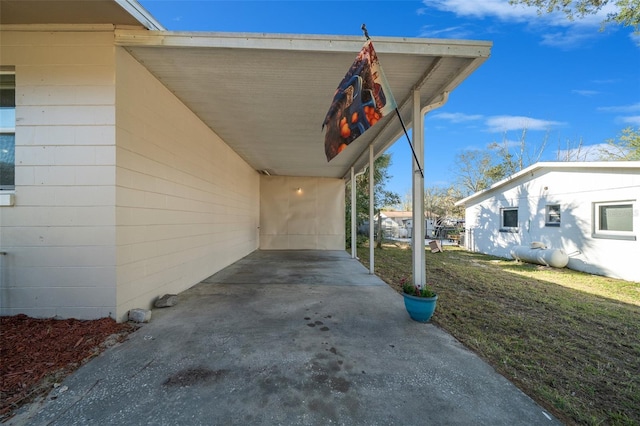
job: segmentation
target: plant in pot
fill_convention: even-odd
[[[431,289],[429,285],[418,286],[404,279],[401,282],[403,292],[402,293],[404,299],[405,307],[411,318],[416,321],[425,323],[429,321],[435,310],[438,297],[436,293]]]

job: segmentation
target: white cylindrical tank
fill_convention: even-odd
[[[511,256],[516,260],[521,261],[559,268],[567,266],[569,259],[568,255],[561,249],[551,249],[539,247],[515,246],[510,251]]]

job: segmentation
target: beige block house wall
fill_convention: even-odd
[[[2,31],[0,35],[0,64],[16,67],[16,176],[15,205],[0,207],[0,251],[7,252],[0,263],[0,315],[23,313],[38,317],[115,318],[122,321],[131,307],[150,307],[155,296],[182,291],[258,248],[259,176],[122,48],[113,46],[113,27],[98,31],[86,31]]]
[[[40,317],[56,316],[86,318],[114,316],[116,312],[115,229],[115,63],[112,31],[69,32],[49,31],[1,31],[0,36],[0,64],[16,67],[16,175],[15,206],[0,206],[0,250],[8,253],[1,258],[0,285],[0,314],[5,315],[24,313]]]
[[[142,66],[123,49],[116,50],[117,73],[116,90],[116,157],[117,161],[116,180],[117,312],[119,317],[132,308],[146,306],[149,301],[162,294],[180,292],[257,249],[260,189],[259,174],[247,164]]]
[[[260,237],[260,248],[265,250],[278,249],[298,249],[345,250],[345,185],[343,180],[326,178],[273,176],[261,176]]]
[[[8,253],[0,258],[0,315],[26,314],[37,317],[114,318],[122,321],[131,307],[149,308],[156,297],[184,290],[257,249],[344,249],[344,182],[340,179],[260,176],[123,48],[114,46],[113,26],[66,28],[54,27],[25,27],[0,30],[0,65],[16,67],[16,172],[15,205],[0,207],[0,251]]]

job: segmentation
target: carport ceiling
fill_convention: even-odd
[[[379,155],[402,135],[402,127],[396,115],[386,117],[356,140],[331,162],[327,162],[324,151],[324,134],[321,127],[337,86],[354,60],[364,41],[364,37],[294,35],[209,33],[188,33],[126,30],[116,30],[116,44],[125,48],[205,123],[256,170],[266,170],[273,175],[330,177],[341,178],[349,175],[351,165],[360,170],[368,163],[368,145],[373,143],[375,155]],[[481,41],[391,38],[375,38],[374,45],[406,125],[411,126],[412,90],[419,89],[422,108],[441,99],[444,92],[450,92],[489,57],[491,43]]]

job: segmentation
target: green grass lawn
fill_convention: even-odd
[[[427,279],[439,296],[438,305],[432,321],[450,333],[539,403],[567,424],[612,425],[640,425],[640,284],[581,273],[567,269],[556,269],[468,252],[457,247],[447,247],[440,253],[426,252],[426,269]],[[375,251],[375,273],[398,291],[400,280],[411,275],[411,249],[389,245]],[[361,261],[368,267],[368,246],[357,250]]]

